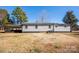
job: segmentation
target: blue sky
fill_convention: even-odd
[[[79,6],[21,6],[21,7],[23,10],[23,12],[24,10],[27,15],[29,22],[34,22],[39,19],[39,16],[43,14],[43,11],[45,11],[45,14],[47,15],[45,15],[47,18],[46,17],[47,21],[55,23],[62,23],[62,20],[65,15],[67,11],[72,11],[70,10],[74,11],[75,16],[79,19]],[[10,15],[12,12],[16,7],[17,6],[1,6],[0,8],[5,9],[7,9]],[[78,24],[79,24],[79,23],[78,22]]]

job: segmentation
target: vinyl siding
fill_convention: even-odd
[[[22,28],[22,32],[34,32],[32,31],[36,32],[40,32],[49,31],[55,31],[53,32],[57,31],[61,32],[61,31],[65,32],[63,31],[68,31],[69,33],[70,29],[70,26],[65,26],[67,27],[63,26],[57,26],[56,28],[55,24],[53,28],[53,24],[52,26],[51,24],[49,29],[49,25],[42,25],[44,26],[40,25],[39,26],[38,24],[36,29],[35,25],[27,25],[27,29],[25,24],[24,26],[23,24]]]
[[[56,26],[58,27],[54,26],[54,31],[70,31],[70,26],[65,26],[67,27],[63,26]]]

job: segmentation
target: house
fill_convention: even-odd
[[[9,24],[11,25],[6,25],[5,28],[5,32],[22,32],[22,28],[21,25],[13,25]]]
[[[65,24],[52,23],[22,23],[22,32],[70,32],[71,30],[69,25]]]
[[[0,33],[3,32],[22,32],[22,28],[21,25],[13,25],[9,24],[11,25],[4,25],[6,26],[0,25]]]

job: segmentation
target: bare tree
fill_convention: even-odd
[[[42,13],[41,11],[39,15],[38,16],[38,20],[37,18],[36,23],[47,23],[48,22],[47,17],[48,17],[47,12],[46,10],[42,10]]]

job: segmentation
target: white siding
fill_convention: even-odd
[[[22,28],[22,32],[36,32],[49,31],[53,31],[57,32],[55,31],[64,32],[65,31],[70,32],[70,26],[65,26],[67,27],[63,26],[56,26],[58,27],[54,26],[54,28],[52,24],[50,28],[49,29],[49,25],[44,25],[42,26],[38,25],[36,29],[35,25],[29,26],[28,24],[26,29],[26,25],[23,25]]]
[[[67,27],[63,26],[56,26],[58,27],[54,26],[54,31],[70,31],[70,26],[65,26]]]
[[[43,26],[37,26],[37,28],[34,26],[27,26],[27,28],[24,26],[22,26],[22,30],[23,32],[34,31],[38,31],[36,32],[41,31],[46,31],[51,30],[49,27],[49,25],[45,26],[47,25]]]

